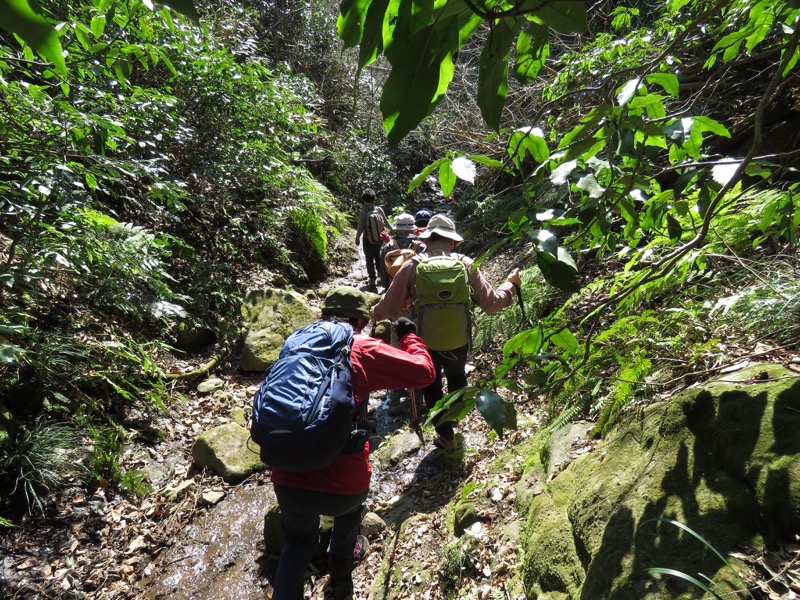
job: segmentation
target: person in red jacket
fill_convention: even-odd
[[[351,599],[353,591],[352,572],[354,562],[353,553],[369,488],[372,469],[369,462],[370,445],[367,441],[363,451],[341,455],[330,465],[322,469],[308,472],[298,472],[272,468],[271,478],[281,511],[281,522],[284,539],[274,583],[273,600],[301,600],[303,596],[303,581],[306,568],[318,543],[320,516],[326,515],[334,518],[329,551],[329,574],[328,593],[337,600]],[[431,357],[422,341],[416,334],[416,325],[408,319],[399,319],[393,324],[399,341],[399,349],[377,339],[360,333],[369,321],[369,302],[363,293],[353,287],[339,287],[328,294],[322,309],[322,319],[337,318],[352,325],[355,332],[351,353],[353,391],[356,402],[356,414],[371,392],[389,389],[422,388],[432,383],[436,375]]]

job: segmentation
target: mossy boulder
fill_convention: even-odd
[[[201,434],[196,440],[192,448],[193,461],[202,467],[208,468],[220,476],[228,483],[236,483],[248,476],[266,469],[266,465],[261,462],[258,447],[250,438],[249,430],[236,423],[231,422],[216,427]]]
[[[276,360],[285,340],[293,331],[314,321],[317,315],[302,295],[294,291],[269,288],[265,290],[252,290],[247,293],[241,308],[244,326],[246,331],[243,348],[239,360],[239,369],[246,372],[257,372],[262,371]]]
[[[523,539],[525,584],[530,597],[556,599],[579,598],[645,599],[702,597],[700,590],[675,577],[654,578],[641,573],[649,567],[672,568],[699,579],[700,572],[710,576],[724,588],[742,584],[712,550],[667,518],[688,526],[724,556],[748,545],[791,540],[800,530],[800,389],[798,376],[779,365],[760,365],[728,375],[633,413],[604,439],[596,451],[582,456],[548,482],[541,479],[545,471],[533,469],[522,479],[535,493],[523,494],[526,523]]]

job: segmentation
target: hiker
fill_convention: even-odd
[[[376,204],[376,193],[370,188],[366,188],[362,194],[361,198],[363,205],[360,209],[355,240],[356,247],[361,242],[366,263],[369,282],[369,291],[376,292],[376,280],[380,272],[380,253],[382,241],[380,234],[389,229],[389,222],[382,208]]]
[[[415,222],[417,229],[417,234],[421,234],[425,230],[432,215],[431,211],[423,208],[417,211],[414,216]]]
[[[471,318],[469,310],[471,304],[477,305],[487,314],[493,314],[510,305],[514,299],[516,286],[522,285],[519,269],[514,269],[503,284],[495,291],[478,268],[473,268],[473,259],[453,252],[455,246],[464,239],[457,233],[453,221],[445,215],[438,214],[431,217],[424,232],[419,236],[428,245],[425,254],[406,262],[397,273],[382,298],[371,310],[371,317],[375,322],[405,314],[413,314],[421,335],[429,349],[437,374],[435,381],[424,389],[425,404],[429,410],[444,396],[443,377],[447,380],[448,393],[467,386],[466,363],[471,337]],[[419,289],[422,276],[417,272],[436,262],[455,264],[451,268],[462,271],[464,292],[467,296],[463,303],[428,302]],[[435,423],[436,436],[434,442],[437,447],[451,449],[457,447],[453,421]],[[429,313],[431,319],[426,319],[427,306],[447,312]],[[457,261],[442,260],[438,257],[457,257]],[[456,292],[450,299],[458,300]]]
[[[385,290],[389,285],[394,275],[407,258],[419,252],[425,246],[417,239],[417,229],[414,216],[408,213],[402,213],[396,217],[392,230],[393,237],[389,237],[381,248],[380,256],[381,272],[381,282]]]
[[[334,517],[329,550],[329,575],[328,590],[336,600],[352,599],[353,585],[351,572],[356,558],[365,552],[366,538],[359,536],[362,515],[369,489],[371,470],[368,460],[370,448],[367,440],[363,450],[341,455],[330,465],[318,470],[302,472],[272,468],[271,477],[280,508],[284,541],[274,582],[274,600],[301,600],[303,596],[303,578],[319,539],[320,514]],[[355,332],[351,352],[353,394],[357,402],[356,413],[374,391],[412,386],[422,387],[430,384],[435,376],[433,363],[422,341],[416,334],[416,325],[408,319],[400,319],[392,324],[400,344],[398,349],[380,340],[360,333],[369,321],[369,303],[364,293],[353,287],[342,287],[332,290],[323,302],[322,320],[336,319],[349,323]]]

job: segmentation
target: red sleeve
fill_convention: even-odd
[[[374,391],[390,389],[421,388],[428,386],[435,378],[435,372],[431,358],[422,340],[415,334],[406,334],[400,341],[400,348],[396,348],[378,339],[359,334],[355,336],[351,356],[353,370],[354,394],[360,401]]]

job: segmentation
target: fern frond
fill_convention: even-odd
[[[611,392],[606,398],[600,409],[600,413],[594,430],[601,434],[605,431],[607,427],[619,413],[634,397],[640,385],[652,369],[652,363],[642,354],[638,352],[630,356],[623,357],[625,363],[621,366]]]

